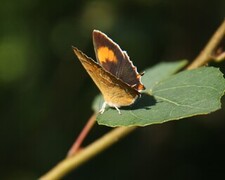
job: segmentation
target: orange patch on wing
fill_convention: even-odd
[[[101,63],[109,61],[112,62],[117,63],[117,59],[113,51],[108,48],[109,47],[99,47],[97,50],[97,54],[98,58]]]
[[[137,88],[139,90],[137,91],[144,90],[145,90],[145,88],[143,84],[139,84]]]

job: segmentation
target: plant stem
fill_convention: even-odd
[[[73,169],[77,168],[78,167],[82,164],[101,152],[115,143],[128,134],[133,131],[137,127],[118,127],[120,128],[116,128],[99,139],[94,142],[84,149],[78,152],[73,156],[62,161],[49,172],[45,175],[40,178],[40,180],[55,180],[60,179],[69,172]]]
[[[214,52],[216,49],[218,45],[221,41],[225,35],[225,19],[223,22],[211,38],[205,47],[202,51],[196,58],[187,68],[188,70],[200,67],[207,64],[207,63],[213,59],[212,57]]]
[[[96,114],[93,114],[89,119],[85,126],[78,137],[75,141],[71,148],[70,149],[67,155],[67,157],[71,157],[72,156],[76,153],[77,153],[82,143],[89,132],[95,123],[96,121]]]
[[[56,180],[61,178],[71,171],[72,170],[78,167],[90,159],[103,151],[118,141],[122,138],[130,133],[136,129],[138,127],[120,127],[111,131],[85,148],[83,150],[79,151],[73,156],[62,161],[56,166],[51,170],[40,178],[42,180]],[[225,20],[212,37],[209,42],[203,50],[197,57],[187,68],[188,69],[192,69],[197,68],[206,64],[212,59],[211,57],[217,45],[219,44],[223,37],[225,33]]]

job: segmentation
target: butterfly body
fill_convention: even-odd
[[[119,107],[128,106],[134,103],[136,99],[140,96],[140,91],[144,89],[144,85],[140,81],[141,75],[137,73],[136,69],[133,65],[128,56],[126,52],[121,50],[119,46],[106,36],[106,35],[99,31],[93,30],[93,39],[96,56],[98,63],[89,57],[79,50],[77,48],[73,47],[74,52],[82,64],[101,92],[104,98],[105,102],[99,112],[103,113],[106,105],[116,108],[120,114]]]

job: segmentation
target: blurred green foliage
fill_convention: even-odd
[[[191,1],[177,0],[168,1],[152,0],[116,0],[112,1],[94,0],[79,1],[75,0],[53,1],[47,0],[1,0],[0,11],[0,111],[1,127],[0,132],[1,146],[0,150],[1,158],[1,170],[0,179],[36,179],[65,157],[67,151],[91,114],[91,103],[95,95],[99,92],[72,52],[71,45],[76,46],[90,56],[94,58],[91,34],[93,29],[98,29],[104,32],[120,45],[122,49],[126,50],[138,69],[142,70],[162,60],[175,60],[185,58],[192,60],[198,53],[225,17],[225,0],[207,0]],[[194,120],[167,123],[159,126],[153,126],[139,130],[128,138],[69,175],[65,179],[197,179],[217,179],[223,176],[225,142],[224,138],[225,132],[224,114],[224,109],[210,115],[193,118]],[[97,125],[85,142],[85,145],[91,142],[110,129]],[[219,65],[224,71],[224,63]]]

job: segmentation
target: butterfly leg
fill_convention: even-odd
[[[121,114],[121,112],[117,106],[114,106],[114,108],[119,112],[117,113]]]
[[[103,114],[105,110],[105,108],[107,104],[108,103],[104,102],[100,110],[98,111],[102,114]]]
[[[99,109],[99,113],[103,114],[105,110],[107,104],[108,103],[104,102],[100,110]],[[114,105],[113,107],[117,110],[120,115],[121,113],[121,112],[118,107]]]

